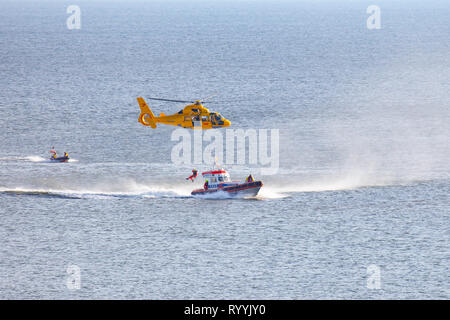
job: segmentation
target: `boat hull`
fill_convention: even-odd
[[[211,195],[217,193],[224,193],[231,197],[253,197],[257,195],[260,189],[263,185],[262,181],[253,181],[255,182],[250,182],[214,189],[198,189],[191,192],[191,195]]]
[[[51,161],[58,162],[68,162],[70,158],[66,157],[59,157],[57,158],[50,158]]]

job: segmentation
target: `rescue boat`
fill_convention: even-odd
[[[205,184],[203,189],[197,189],[192,191],[190,195],[207,195],[216,193],[223,192],[232,197],[252,197],[257,195],[260,189],[263,185],[262,181],[254,181],[251,175],[243,182],[239,181],[231,181],[230,175],[226,170],[222,169],[218,169],[201,173],[205,180]]]

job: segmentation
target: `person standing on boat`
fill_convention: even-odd
[[[55,150],[54,151],[54,147],[52,147],[52,149],[48,152],[52,154],[51,158],[56,159],[57,158],[57,154]]]
[[[204,190],[208,190],[208,184],[209,184],[207,179],[204,184]]]
[[[251,183],[249,182],[253,182],[253,178],[251,174],[246,178],[246,182]]]

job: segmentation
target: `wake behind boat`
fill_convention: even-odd
[[[263,185],[262,181],[254,181],[252,175],[250,175],[246,178],[245,182],[235,181],[231,181],[230,175],[226,170],[222,169],[219,169],[205,172],[203,172],[202,175],[205,180],[204,189],[197,189],[192,191],[190,195],[207,195],[216,193],[220,192],[224,192],[229,195],[233,197],[253,197],[257,195],[260,189]]]

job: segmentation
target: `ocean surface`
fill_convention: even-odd
[[[450,4],[446,1],[137,1],[0,1],[0,299],[450,299],[450,26]],[[275,175],[262,175],[258,164],[223,164],[234,180],[242,180],[250,173],[265,183],[258,197],[250,199],[231,199],[222,196],[203,198],[190,196],[191,189],[202,187],[202,178],[193,183],[185,180],[194,168],[206,172],[212,164],[175,164],[170,154],[177,142],[171,140],[175,127],[160,125],[154,130],[139,123],[136,96],[189,100],[215,95],[205,106],[231,120],[231,129],[279,129],[279,168]],[[155,114],[178,112],[185,104],[146,100]],[[376,3],[381,9],[381,29],[367,29],[368,7]],[[81,29],[67,29],[68,5],[78,4],[81,14]],[[54,146],[59,153],[68,152],[72,159],[67,163],[50,163],[48,150]]]

